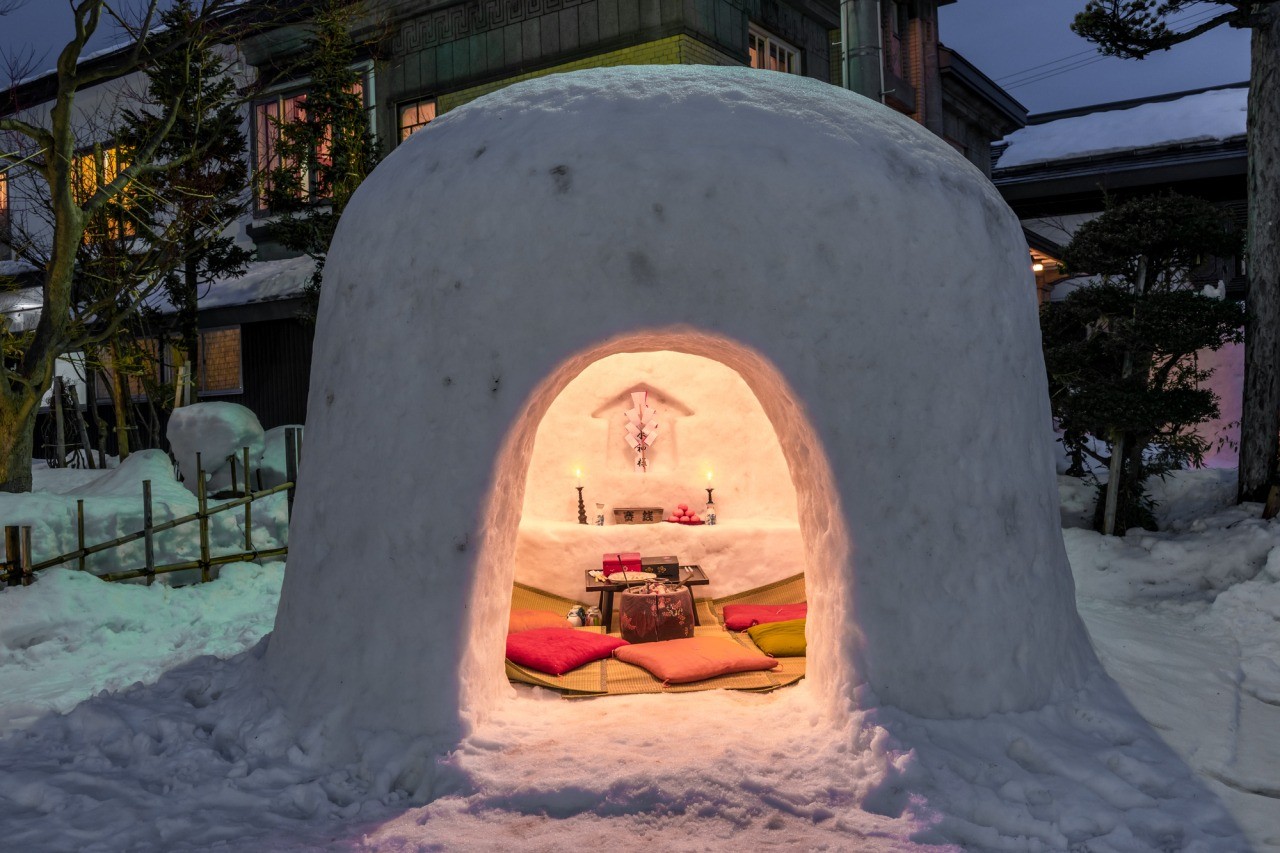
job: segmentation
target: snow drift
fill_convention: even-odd
[[[922,716],[960,717],[1034,708],[1081,685],[1096,665],[1078,616],[1060,531],[1034,291],[1019,223],[984,177],[940,139],[883,106],[815,80],[739,68],[637,67],[554,75],[501,90],[439,118],[392,153],[364,183],[343,216],[326,265],[289,567],[264,672],[296,724],[325,723],[332,743],[348,749],[368,730],[396,729],[444,752],[505,693],[502,647],[524,488],[538,422],[561,390],[592,363],[620,352],[673,351],[715,359],[738,373],[760,401],[791,473],[809,588],[810,674],[814,694],[828,709],[881,701]],[[965,496],[975,480],[985,486],[977,502]]]

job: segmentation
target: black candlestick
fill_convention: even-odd
[[[713,486],[705,489],[707,493],[708,497],[707,502],[708,504],[713,503],[712,496],[714,490]]]
[[[587,517],[585,509],[585,505],[583,499],[583,486],[577,486],[576,489],[578,493],[578,522],[583,525],[587,524]]]

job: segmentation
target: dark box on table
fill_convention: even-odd
[[[641,558],[641,571],[654,573],[657,578],[670,581],[678,581],[680,578],[679,561],[677,556],[654,556]]]

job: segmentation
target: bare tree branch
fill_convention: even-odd
[[[0,117],[0,131],[14,132],[27,137],[42,149],[52,148],[53,142],[52,135],[46,130],[19,119],[10,117]],[[2,155],[8,159],[8,155]]]

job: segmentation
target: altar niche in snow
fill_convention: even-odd
[[[935,135],[879,104],[814,80],[741,68],[636,67],[553,75],[505,88],[438,118],[391,153],[351,199],[328,257],[313,363],[307,458],[303,462],[279,618],[265,658],[266,673],[294,724],[326,722],[330,749],[356,753],[361,731],[391,729],[422,737],[442,754],[508,694],[501,657],[521,516],[537,427],[558,394],[593,363],[620,353],[675,352],[716,360],[741,376],[766,414],[792,483],[809,592],[812,689],[829,709],[882,701],[926,717],[974,716],[1039,707],[1099,671],[1078,617],[1060,532],[1034,290],[1019,222],[983,175]],[[557,472],[559,494],[573,496],[572,469]],[[565,565],[569,579],[593,566]]]

